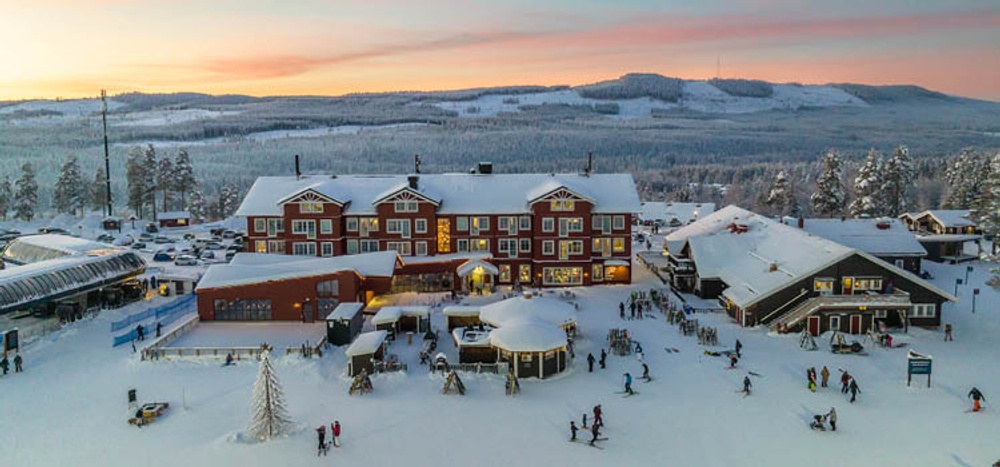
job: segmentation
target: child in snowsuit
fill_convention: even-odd
[[[22,364],[22,358],[20,354],[16,354],[13,360],[15,367],[15,373],[18,373],[23,371]]]
[[[332,442],[334,447],[339,447],[339,437],[341,433],[341,426],[339,421],[335,421],[333,425],[331,425]]]
[[[578,429],[574,421],[571,421],[570,424],[571,436],[571,440],[569,441],[576,441],[577,439],[577,433]]]
[[[321,425],[320,427],[316,429],[318,438],[318,447],[317,456],[323,455],[325,454],[326,442],[325,444],[326,429],[325,425]]]
[[[828,385],[828,381],[830,374],[829,370],[825,365],[820,372],[821,380],[821,387],[826,388]]]
[[[980,402],[981,400],[985,401],[985,396],[974,386],[967,397],[971,397],[973,400],[973,411],[977,412],[981,410]]]
[[[836,431],[837,414],[835,408],[831,407],[831,409],[825,416],[829,422],[831,427],[831,431]]]
[[[743,387],[744,385],[743,391],[746,395],[750,395],[752,384],[751,380],[750,379],[748,374],[746,377],[745,375],[743,382]]]
[[[632,378],[629,372],[624,374],[625,382],[625,388],[624,392],[630,395],[634,394],[634,393],[631,387],[632,382]]]
[[[606,367],[606,361],[607,355],[606,351],[602,348],[601,353],[600,361],[599,361],[601,369],[605,369]]]
[[[738,358],[735,354],[731,354],[729,355],[730,363],[730,368],[735,368],[738,362]]]
[[[945,336],[944,340],[947,341],[951,341],[953,340],[952,331],[952,324],[950,323],[946,323],[945,326]]]
[[[849,390],[851,394],[851,398],[850,401],[851,403],[855,402],[856,398],[856,395],[861,392],[860,391],[859,387],[855,380],[852,378],[850,383]]]
[[[592,353],[589,353],[587,358],[588,366],[588,372],[593,372],[594,364],[596,359],[595,358]]]

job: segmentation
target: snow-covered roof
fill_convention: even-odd
[[[337,306],[326,318],[327,321],[336,320],[350,320],[356,316],[365,306],[363,303],[355,302],[345,302],[337,305]]]
[[[388,334],[386,330],[377,330],[379,331],[368,332],[360,334],[356,338],[344,352],[349,357],[372,354],[376,352],[385,340]]]
[[[505,326],[509,322],[525,318],[531,318],[557,326],[563,326],[570,325],[576,322],[576,310],[572,305],[564,301],[550,298],[518,296],[480,307],[480,321],[499,327]]]
[[[629,262],[625,260],[615,259],[611,259],[609,260],[605,260],[604,263],[605,266],[630,266]]]
[[[458,306],[454,305],[444,307],[442,311],[445,316],[468,317],[479,316],[481,307],[477,306]]]
[[[976,226],[976,223],[967,218],[970,212],[969,210],[927,210],[919,214],[917,218],[923,217],[927,215],[931,216],[938,220],[944,227],[963,227]]]
[[[314,257],[250,253],[237,253],[229,264],[216,264],[209,266],[196,289],[207,289],[252,284],[261,282],[274,281],[330,274],[342,271],[353,270],[362,276],[391,277],[399,257],[395,251],[378,252],[323,258]]]
[[[936,243],[937,242],[962,242],[978,240],[984,237],[978,234],[934,234],[932,235],[921,235],[915,236],[918,242]]]
[[[481,259],[473,259],[460,264],[456,270],[456,274],[460,277],[465,277],[472,273],[477,268],[482,268],[489,274],[495,275],[499,273],[499,269],[494,265],[487,262]]]
[[[0,313],[12,310],[30,303],[50,297],[91,289],[112,279],[136,276],[142,273],[146,267],[146,263],[135,253],[127,250],[113,249],[108,254],[96,255],[68,255],[53,259],[35,262],[20,266],[8,267],[0,271]]]
[[[403,314],[400,307],[391,306],[381,308],[374,316],[371,321],[373,325],[396,323]]]
[[[758,217],[759,215],[734,205],[729,205],[702,218],[697,221],[672,232],[665,237],[665,245],[672,254],[677,254],[689,237],[709,234],[724,230],[732,223],[743,223],[753,217]]]
[[[189,219],[191,216],[188,211],[172,211],[168,212],[161,212],[157,214],[157,220],[168,220]]]
[[[926,250],[921,246],[913,232],[909,230],[900,219],[820,219],[804,219],[803,229],[809,233],[832,241],[848,247],[864,251],[877,256],[926,256]],[[883,229],[879,228],[880,224],[889,226]]]
[[[490,346],[490,334],[493,329],[481,331],[477,329],[470,330],[463,327],[458,327],[452,330],[452,335],[459,347],[486,347]]]
[[[407,265],[435,263],[463,260],[469,260],[476,259],[487,260],[492,258],[491,252],[457,252],[455,253],[442,254],[431,256],[411,256],[401,260]]]
[[[633,177],[628,174],[494,174],[448,173],[444,174],[420,174],[416,191],[434,200],[440,200],[439,214],[518,214],[530,212],[530,202],[545,194],[564,188],[594,202],[593,213],[639,213],[641,208]],[[297,194],[309,190],[346,204],[345,215],[375,215],[375,201],[408,186],[407,175],[341,175],[337,176],[307,175],[297,179],[293,176],[258,178],[247,194],[236,215],[241,216],[281,216],[280,201],[291,199]]]
[[[644,202],[642,204],[641,219],[650,221],[661,220],[668,222],[672,219],[676,219],[683,224],[688,224],[715,212],[715,203],[691,203],[669,202]]]
[[[15,239],[7,245],[3,252],[2,258],[6,261],[18,264],[24,264],[53,259],[69,255],[104,255],[124,251],[120,248],[112,247],[106,244],[61,234],[41,234],[21,236]]]
[[[543,352],[559,348],[567,345],[567,337],[565,331],[548,323],[534,319],[522,318],[508,323],[504,326],[490,332],[490,343],[494,346],[511,352]]]

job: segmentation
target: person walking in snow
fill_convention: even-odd
[[[595,360],[596,360],[592,353],[588,353],[587,361],[588,363],[588,372],[593,372]]]
[[[749,377],[749,375],[744,376],[743,385],[743,391],[747,396],[750,395],[751,391],[752,383]]]
[[[737,339],[735,344],[735,348],[736,356],[741,359],[741,350],[743,346],[739,339]]]
[[[605,369],[606,367],[606,361],[607,355],[606,351],[602,347],[601,354],[600,361],[599,361],[601,369]]]
[[[583,413],[582,416],[582,426],[584,429],[588,428],[587,421],[587,413]]]
[[[820,373],[821,379],[821,387],[825,388],[828,387],[828,382],[830,374],[829,370],[825,364]]]
[[[831,407],[830,411],[824,416],[829,422],[831,427],[831,431],[836,431],[837,415],[835,408]]]
[[[738,358],[735,354],[730,354],[729,356],[730,362],[730,366],[728,367],[732,369],[735,368],[737,364],[739,359]]]
[[[162,324],[161,322],[157,322],[156,327],[156,336],[157,338],[161,337],[162,328]]]
[[[589,443],[591,446],[595,446],[595,444],[600,434],[599,429],[600,429],[600,425],[595,422],[592,426],[591,430],[592,434],[592,438]]]
[[[137,340],[142,341],[144,340],[144,330],[141,324],[139,324],[136,329],[137,335]]]
[[[857,394],[861,392],[857,383],[855,379],[852,378],[849,386],[849,390],[851,394],[850,402],[853,403],[855,402]]]
[[[22,361],[23,361],[21,356],[18,352],[18,354],[16,354],[13,360],[14,365],[15,369],[15,373],[19,373],[23,371],[22,365]]]
[[[339,447],[339,437],[341,433],[341,426],[339,422],[340,421],[336,421],[331,425],[332,443],[334,447]]]
[[[644,378],[647,382],[651,381],[651,378],[649,374],[649,369],[648,365],[644,362],[642,364],[643,371],[642,376],[643,380]]]
[[[981,410],[980,401],[985,401],[986,399],[979,389],[974,386],[969,393],[967,397],[971,397],[973,400],[973,411],[978,412]]]
[[[316,429],[317,434],[318,438],[318,447],[317,456],[324,455],[326,452],[326,444],[325,440],[326,434],[326,425],[322,425]]]
[[[620,302],[619,305],[620,317],[623,321],[625,318],[625,307],[624,302]]]
[[[848,391],[850,382],[852,378],[847,371],[841,370],[842,374],[841,375],[841,379],[842,387],[841,392],[845,395]]]
[[[594,407],[593,412],[593,426],[603,425],[602,408],[600,404],[599,404]]]
[[[0,359],[0,369],[2,369],[3,375],[7,374],[9,370],[9,361],[5,353],[2,359]]]
[[[633,321],[636,317],[636,305],[635,301],[630,302],[630,308],[631,318]]]
[[[570,441],[576,441],[577,439],[577,433],[578,429],[574,421],[571,421],[570,423],[571,437]]]
[[[944,340],[947,341],[953,341],[952,330],[952,324],[950,323],[946,323],[945,326],[945,335]]]
[[[627,371],[624,375],[624,383],[625,387],[624,392],[629,395],[633,395],[634,393],[631,387],[632,383],[632,376]]]

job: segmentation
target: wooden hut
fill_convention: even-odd
[[[497,350],[499,360],[507,361],[513,369],[516,378],[533,377],[544,378],[563,372],[568,365],[566,352],[568,340],[565,331],[550,323],[530,318],[506,322],[502,327],[490,332],[490,343]]]
[[[372,319],[372,323],[375,329],[385,331],[394,338],[399,329],[399,321],[402,315],[402,310],[398,307],[382,307],[375,315]]]
[[[430,330],[430,320],[431,308],[427,306],[405,306],[400,308],[401,314],[398,323],[398,328],[400,332],[419,332],[424,333]]]
[[[459,363],[495,363],[497,359],[497,351],[491,346],[490,335],[493,328],[489,327],[482,328],[478,326],[469,325],[465,327],[458,327],[452,330],[451,333],[455,346],[459,350]]]
[[[327,340],[330,344],[338,346],[345,345],[351,342],[360,332],[364,323],[364,316],[362,312],[365,304],[357,302],[347,302],[339,304],[325,319],[327,327]]]
[[[349,359],[348,368],[348,374],[353,377],[359,374],[364,370],[371,374],[375,371],[373,360],[382,360],[384,356],[383,344],[388,334],[385,330],[379,330],[360,334],[345,351],[345,353]]]
[[[480,307],[476,306],[446,306],[442,311],[446,318],[447,328],[449,332],[456,328],[463,327],[470,325],[478,325],[480,321],[479,317]]]

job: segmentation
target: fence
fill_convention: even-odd
[[[442,369],[443,372],[456,371],[479,373],[506,374],[510,371],[507,362],[500,362],[498,363],[457,363],[444,365],[430,364],[429,367],[431,372],[435,372],[436,369]]]
[[[383,373],[403,371],[403,372],[407,371],[407,363],[374,361],[374,373]]]
[[[171,302],[154,308],[150,308],[139,313],[127,316],[121,320],[111,323],[111,332],[115,332],[130,327],[132,324],[141,322],[153,317],[158,319],[170,314],[175,310],[191,303],[195,298],[195,294],[190,294]]]

